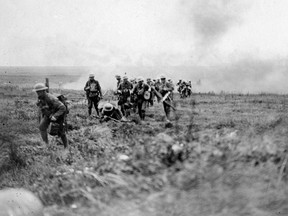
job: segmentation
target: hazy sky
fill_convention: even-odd
[[[200,67],[205,68],[203,76],[196,72],[198,78],[212,77],[210,81],[212,86],[216,82],[224,88],[231,90],[239,90],[235,87],[236,81],[246,82],[239,86],[240,91],[244,85],[253,90],[252,85],[257,86],[256,90],[271,90],[284,91],[287,77],[288,33],[288,0],[283,0],[20,0],[0,0],[0,66],[94,66],[98,68],[105,67],[130,67]]]

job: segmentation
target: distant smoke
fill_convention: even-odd
[[[243,59],[237,62],[227,65],[226,66],[222,65],[204,68],[197,76],[201,78],[201,86],[195,86],[195,90],[201,92],[205,92],[212,91],[218,93],[222,91],[226,92],[243,93],[288,93],[285,82],[288,78],[288,74],[286,72],[288,68],[286,63],[282,61],[272,61],[252,59]]]
[[[235,0],[230,1],[226,0],[193,0],[195,1],[187,0],[182,0],[181,2],[189,20],[192,24],[197,38],[202,46],[210,45],[212,44],[221,38],[221,36],[228,32],[230,28],[236,25],[241,23],[243,7],[244,9],[246,5],[244,0]]]

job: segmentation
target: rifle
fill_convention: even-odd
[[[121,122],[132,122],[130,121],[125,121],[121,119],[122,120],[118,120],[113,118],[109,116],[106,116],[106,118],[113,121],[118,123]],[[98,116],[92,116],[94,117],[101,120],[102,118]]]
[[[167,99],[171,92],[168,92],[168,94],[167,92],[161,100],[161,102],[163,102]]]
[[[166,93],[164,97],[153,87],[150,88],[155,92],[155,93],[158,99],[160,99],[159,101],[164,103],[171,107],[175,112],[176,110],[176,108],[171,104],[167,101],[166,100],[168,96],[169,96],[171,92]]]

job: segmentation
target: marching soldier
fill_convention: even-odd
[[[132,90],[130,98],[130,101],[132,105],[132,109],[134,113],[137,113],[137,95],[133,93],[134,91],[135,86],[136,88],[137,83],[136,78],[134,78],[129,81],[131,82],[133,87]]]
[[[154,102],[155,95],[153,90],[152,92],[152,87],[154,86],[154,82],[150,79],[152,78],[148,78],[147,77],[146,82],[149,87],[148,93],[146,94],[144,94],[145,99],[147,100],[148,104],[149,105],[153,106]]]
[[[165,75],[161,75],[160,78],[160,84],[159,84],[154,88],[162,95],[163,99],[163,103],[165,114],[167,118],[168,122],[170,116],[171,106],[168,104],[171,104],[172,100],[171,96],[170,96],[172,92],[174,89],[172,85],[166,81],[166,79]]]
[[[170,84],[174,91],[174,89],[175,87],[173,82],[171,78],[167,78],[169,79],[167,80],[169,84]],[[172,90],[170,94],[172,101],[174,97],[173,91]]]
[[[137,81],[139,81],[133,90],[133,95],[134,93],[137,97],[137,99],[136,101],[138,109],[138,113],[142,121],[143,120],[145,119],[145,109],[146,109],[145,105],[144,101],[145,103],[144,93],[149,90],[149,86],[148,85],[144,83],[144,79],[143,77],[139,77]]]
[[[181,93],[182,79],[179,79],[179,80],[176,85],[177,86],[178,86],[177,90],[180,94]]]
[[[102,94],[101,87],[98,81],[94,79],[94,74],[90,74],[89,76],[89,80],[86,83],[84,89],[85,92],[86,90],[86,94],[88,102],[88,112],[89,116],[91,115],[92,111],[92,110],[93,104],[96,111],[98,116],[99,116],[98,104],[99,104],[100,99],[102,99]]]
[[[188,96],[190,97],[192,93],[192,84],[190,79],[187,84],[188,88],[187,86],[188,90]]]
[[[117,89],[122,81],[121,78],[121,76],[120,75],[116,75],[115,77],[117,81]]]
[[[117,91],[119,95],[119,99],[118,104],[121,108],[121,113],[122,111],[123,115],[127,117],[128,113],[125,110],[130,108],[130,96],[131,96],[130,92],[133,88],[133,84],[128,81],[128,77],[127,76],[123,76],[123,80],[118,87]]]
[[[48,138],[48,132],[47,134],[48,127],[51,127],[50,123],[56,123],[58,127],[56,130],[56,133],[61,139],[65,148],[68,146],[67,137],[66,137],[64,125],[65,117],[67,110],[65,106],[62,102],[60,102],[58,98],[51,94],[46,92],[47,88],[44,83],[39,83],[34,86],[34,90],[33,91],[37,93],[38,97],[37,107],[38,106],[39,107],[40,115],[40,123],[39,127],[41,136],[44,142],[47,144],[49,143]]]

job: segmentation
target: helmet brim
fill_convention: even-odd
[[[37,89],[33,89],[33,92],[36,92],[46,90],[49,88],[47,87],[42,87],[44,88]]]

